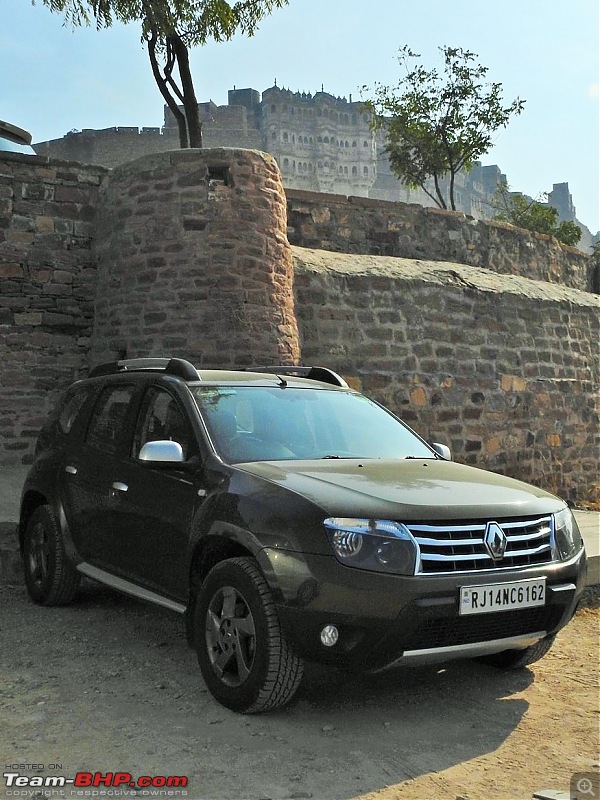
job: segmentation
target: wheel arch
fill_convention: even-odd
[[[227,559],[239,557],[252,557],[268,583],[272,585],[272,576],[269,569],[265,569],[265,559],[261,557],[264,548],[253,535],[248,531],[226,522],[215,522],[209,531],[196,537],[189,556],[188,579],[188,596],[186,618],[186,626],[188,642],[193,645],[193,640],[191,628],[191,619],[193,612],[196,594],[206,577],[214,566]],[[272,590],[276,587],[271,586]]]

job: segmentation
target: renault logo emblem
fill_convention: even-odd
[[[493,560],[497,561],[502,559],[505,553],[507,545],[507,538],[501,527],[495,522],[488,522],[486,526],[484,541],[485,548]]]

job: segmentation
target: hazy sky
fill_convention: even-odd
[[[552,189],[553,183],[568,181],[579,219],[594,232],[600,228],[598,213],[598,0],[504,0],[499,3],[465,0],[290,0],[290,5],[263,22],[255,37],[194,49],[191,60],[198,100],[225,105],[230,87],[264,89],[274,84],[297,91],[316,92],[322,87],[333,95],[360,99],[358,87],[375,83],[395,84],[400,74],[395,54],[404,43],[422,55],[422,62],[431,67],[439,56],[437,48],[446,44],[477,52],[480,62],[489,68],[489,80],[502,82],[506,101],[519,96],[527,101],[523,114],[498,133],[494,148],[482,160],[484,164],[497,163],[508,178],[511,188],[533,196]],[[36,142],[59,137],[73,129],[162,125],[164,104],[152,77],[147,55],[135,25],[104,31],[64,28],[61,16],[51,14],[39,0],[0,0],[0,70],[2,75],[0,117],[30,130]]]

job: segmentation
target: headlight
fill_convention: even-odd
[[[323,521],[337,559],[346,566],[395,574],[410,575],[414,574],[417,555],[417,545],[407,528],[401,523],[385,520],[343,518],[329,518]]]
[[[554,533],[556,546],[558,553],[558,557],[562,560],[567,560],[576,554],[582,548],[582,538],[579,529],[572,513],[569,508],[566,508],[554,515]]]

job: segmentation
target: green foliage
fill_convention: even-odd
[[[556,233],[556,238],[563,243],[570,246],[576,246],[581,238],[582,233],[581,228],[571,221],[563,221],[558,225]]]
[[[502,183],[497,190],[494,205],[497,210],[496,219],[507,222],[524,229],[554,236],[561,242],[567,245],[576,246],[582,235],[581,229],[574,222],[568,221],[558,222],[558,212],[555,208],[537,200],[532,200],[519,193],[511,193],[506,183]]]
[[[114,23],[140,23],[142,40],[147,46],[153,74],[160,91],[178,123],[181,147],[202,147],[201,126],[189,63],[189,48],[205,44],[208,40],[222,41],[231,39],[236,32],[252,36],[261,20],[275,9],[287,5],[288,0],[239,0],[235,3],[224,0],[42,0],[43,4],[55,12],[63,13],[67,23],[75,27],[95,22],[97,29],[110,27]],[[179,73],[179,85],[172,71],[176,66]],[[179,110],[179,102],[184,105],[184,114]]]
[[[449,174],[449,204],[455,210],[454,186],[456,174],[462,169],[470,169],[474,161],[491,148],[495,131],[506,126],[512,114],[520,114],[525,103],[518,98],[508,105],[503,105],[501,84],[484,82],[489,69],[476,63],[477,54],[458,48],[440,47],[444,62],[443,76],[435,69],[427,70],[422,65],[411,66],[410,62],[420,56],[406,47],[401,48],[398,60],[407,73],[393,89],[377,83],[373,89],[374,97],[365,102],[373,114],[372,126],[384,132],[392,170],[400,179],[413,188],[421,187],[442,209],[449,206],[439,181]],[[433,177],[435,195],[429,191],[426,184]],[[372,90],[365,86],[362,94]]]

